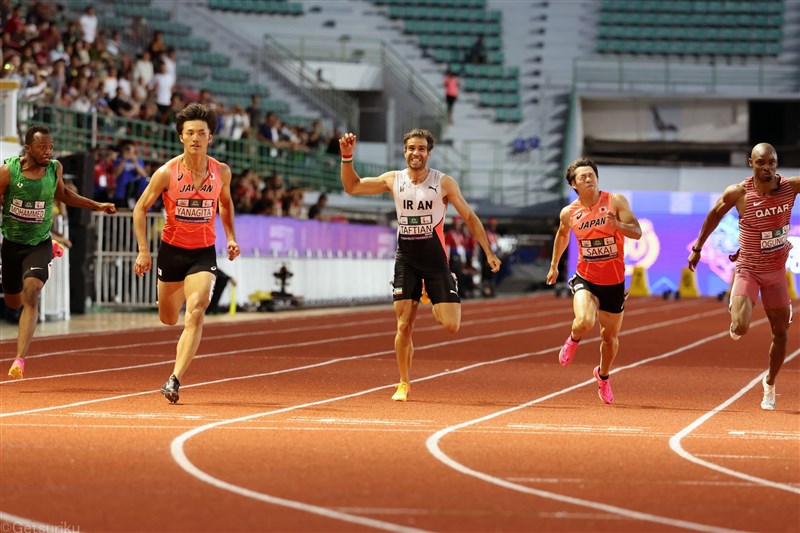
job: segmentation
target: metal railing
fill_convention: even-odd
[[[643,91],[682,94],[715,94],[735,92],[747,92],[757,94],[772,94],[795,93],[800,91],[800,68],[763,62],[734,65],[724,64],[720,62],[688,63],[678,61],[649,59],[616,58],[576,58],[573,62],[573,84],[578,89],[622,91]]]
[[[301,61],[313,60],[347,62],[362,62],[380,65],[390,71],[400,82],[406,90],[420,100],[430,114],[438,119],[442,127],[446,122],[446,107],[439,89],[434,87],[418,75],[415,70],[401,54],[383,40],[363,38],[352,40],[345,36],[339,37],[278,34],[274,33],[266,37],[268,42],[280,42],[281,46]]]
[[[21,139],[29,126],[36,124],[47,125],[51,130],[57,152],[86,152],[98,146],[109,145],[114,146],[123,140],[135,141],[142,159],[162,163],[181,153],[183,149],[174,128],[156,123],[94,112],[84,113],[62,107],[29,101],[19,101],[18,125]],[[326,154],[275,149],[271,146],[253,139],[236,140],[216,137],[209,149],[209,154],[229,165],[235,174],[251,167],[263,177],[278,172],[292,185],[310,187],[318,190],[337,191],[342,189],[339,173],[339,157]],[[357,162],[356,167],[362,175],[377,176],[388,170],[386,166],[367,162]]]

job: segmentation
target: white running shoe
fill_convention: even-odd
[[[735,341],[740,339],[741,337],[741,335],[736,334],[733,329],[733,324],[730,325],[729,331],[730,337]]]
[[[764,393],[763,394],[763,398],[761,404],[761,409],[771,411],[775,409],[776,401],[776,396],[775,385],[768,385],[766,379],[766,374],[762,381]]]

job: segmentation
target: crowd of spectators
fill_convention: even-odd
[[[206,90],[196,91],[178,84],[177,75],[178,56],[175,49],[166,45],[162,31],[150,32],[142,21],[136,21],[122,33],[117,30],[109,31],[102,27],[93,6],[88,6],[79,17],[71,17],[61,5],[39,0],[23,4],[12,4],[12,0],[0,0],[0,26],[2,30],[2,67],[0,78],[20,82],[19,99],[55,105],[86,113],[94,112],[173,126],[175,114],[187,104],[196,101],[212,106],[219,116],[217,138],[239,139],[248,138],[270,146],[273,155],[282,150],[312,153],[321,152],[338,153],[338,131],[327,135],[318,119],[308,127],[284,123],[274,111],[263,111],[259,95],[253,95],[247,109],[237,103],[229,105]],[[149,161],[137,153],[138,146],[128,140],[116,146],[104,146],[96,151],[95,194],[98,199],[113,201],[120,208],[132,207],[156,166],[164,161]],[[238,212],[270,214],[280,216],[301,216],[304,189],[291,187],[287,190],[279,173],[263,179],[250,169],[236,176],[234,191]]]

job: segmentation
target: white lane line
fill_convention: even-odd
[[[277,345],[265,346],[199,355],[195,356],[194,359],[200,359],[235,354],[240,354],[287,349],[306,346],[325,345],[335,342],[363,339],[379,336],[393,335],[394,331],[385,330],[378,332],[366,333],[341,337],[327,338],[301,342],[294,342]],[[34,381],[129,370],[174,364],[174,358],[170,360],[77,372],[49,375],[17,380],[12,379],[0,381],[0,385],[10,385],[27,383]],[[175,345],[175,340],[150,343],[136,343],[112,347],[117,350],[162,344]],[[464,321],[461,325],[466,326],[474,324],[485,324],[491,322],[508,322],[507,318],[498,317],[492,319]],[[30,357],[30,358],[45,357],[53,355],[62,355],[70,353],[86,353],[87,349],[76,349]],[[441,330],[441,326],[437,325],[415,328],[420,332]],[[542,312],[529,315],[525,318],[537,318],[541,316],[547,316],[552,317],[552,312]],[[223,335],[214,337],[214,339],[227,338],[241,338],[246,335]],[[569,322],[551,324],[547,327],[557,327]],[[522,332],[531,332],[530,328],[525,330],[514,330]],[[263,336],[264,332],[257,332],[253,334]],[[360,323],[353,323],[347,325],[360,325]],[[307,327],[302,330],[307,331]]]
[[[456,461],[441,450],[440,443],[442,438],[451,433],[537,404],[593,383],[593,378],[567,388],[546,395],[522,404],[439,430],[425,441],[427,448],[434,457],[454,470],[492,484],[519,492],[574,505],[586,507],[626,517],[631,519],[657,523],[699,531],[708,531],[712,532],[733,531],[724,528],[677,519],[663,517],[599,502],[569,496],[525,486],[476,470]],[[727,331],[706,337],[666,353],[641,360],[632,364],[614,369],[611,373],[617,373],[632,368],[676,355],[728,335]],[[630,330],[620,332],[620,336],[633,333],[644,328],[635,328]],[[752,322],[751,327],[767,322],[767,318]]]
[[[244,422],[268,416],[331,403],[372,393],[388,387],[382,386],[349,394],[241,417],[211,423],[192,429],[173,440],[171,444],[171,452],[176,463],[192,476],[215,487],[264,502],[300,510],[347,522],[361,524],[362,518],[344,513],[332,514],[330,509],[293,500],[281,498],[241,487],[210,475],[193,464],[185,454],[185,444],[188,440],[208,430],[231,424]],[[417,382],[430,380],[467,371],[481,367],[538,355],[551,354],[561,346],[515,355],[494,360],[481,362],[431,375],[415,380]],[[678,521],[637,512],[621,509],[623,516],[637,515],[656,518],[652,521],[674,525],[690,524],[700,531],[722,531],[717,528],[711,528],[690,522]],[[719,313],[714,311],[665,321],[629,330],[624,334],[661,328],[696,319],[701,315]],[[594,382],[594,378],[542,398],[537,401],[556,396]],[[726,331],[674,351],[674,354],[728,334]],[[584,500],[570,499],[576,501],[589,503],[588,507],[601,506],[601,510],[620,509]],[[601,337],[594,337],[583,342],[598,342]],[[665,355],[650,358],[656,360],[667,356]],[[398,527],[393,524],[386,525]],[[524,489],[528,487],[518,486]]]
[[[491,309],[493,315],[500,313],[500,315],[481,319],[472,318],[462,321],[462,327],[476,324],[480,325],[499,322],[506,323],[511,319],[517,320],[547,317],[551,318],[561,310],[566,316],[570,310],[565,310],[561,304],[558,309],[548,309],[542,310],[540,306],[536,312],[530,313],[515,314],[511,317],[506,316],[506,311],[517,307],[530,309],[530,303],[523,306],[508,306],[499,310]],[[315,325],[313,330],[338,329],[385,323],[395,324],[397,320],[393,317],[385,319],[359,320],[341,323]],[[26,356],[26,360],[30,360],[61,355],[82,354],[93,351],[108,350],[107,346],[101,345],[95,348],[77,348]],[[204,336],[204,340],[240,339],[253,336],[263,337],[266,331],[259,329],[247,332]],[[141,347],[151,347],[159,345],[173,346],[177,338],[159,341],[139,342],[112,346],[116,350],[124,350]],[[77,375],[82,373],[73,373],[18,380],[0,381],[0,385],[28,382],[37,379],[48,379],[52,377],[63,377]],[[639,314],[648,313],[654,309],[661,309],[664,305],[653,305],[627,311],[625,316],[635,316]],[[297,332],[308,332],[308,325],[304,326],[267,331],[266,334],[279,334]],[[435,324],[430,326],[418,327],[414,331],[440,331],[442,326]],[[367,338],[371,336],[394,335],[394,329],[367,334],[360,338]],[[331,338],[310,343],[320,344],[341,340],[353,340],[349,338]],[[170,364],[174,361],[170,361],[121,368],[126,369],[137,368],[162,364]],[[671,309],[682,309],[692,305],[680,303],[672,305]],[[285,344],[274,348],[264,347],[268,349],[278,349],[302,344]],[[0,359],[0,362],[12,362],[14,358]],[[150,330],[131,330],[127,333],[137,333]],[[481,314],[470,311],[470,317]],[[179,331],[173,327],[176,335]],[[108,371],[102,369],[95,372]]]
[[[724,410],[750,390],[761,382],[766,372],[762,372],[730,398],[712,410],[708,412],[670,438],[669,443],[670,447],[676,454],[689,461],[712,470],[748,481],[756,484],[790,492],[800,495],[800,489],[790,485],[769,480],[734,470],[700,459],[683,448],[681,440],[717,413]],[[785,358],[785,363],[790,361],[800,354],[800,350],[797,350]],[[770,416],[767,412],[762,416]]]
[[[753,455],[745,455],[723,454],[702,454],[698,453],[693,455],[697,457],[705,457],[716,458],[733,459],[773,459],[773,456]]]
[[[270,376],[320,367],[342,362],[394,354],[394,350],[386,350],[362,355],[338,358],[316,363],[291,368],[268,372],[215,380],[193,384],[183,385],[183,389],[240,380]],[[418,347],[416,351],[430,349],[478,340],[522,334],[561,327],[572,322],[567,322],[551,324],[524,329],[470,337],[460,338]],[[11,416],[44,412],[58,409],[82,406],[96,403],[157,393],[157,389],[113,396],[78,402],[29,410],[4,413],[0,413],[0,418]],[[74,373],[68,375],[84,375],[158,365],[172,364],[172,360],[163,362],[137,365],[112,369],[105,369]],[[250,352],[278,349],[274,346],[242,350],[236,350],[197,356],[193,359],[198,359]],[[672,324],[693,320],[721,312],[719,309],[714,311],[699,313],[659,324]],[[361,337],[357,335],[281,346],[290,347],[308,344],[317,344]],[[656,324],[643,328],[630,329],[627,333],[646,330],[660,325]],[[596,337],[585,342],[593,342],[600,339]],[[18,382],[33,381],[29,380],[14,380]],[[640,314],[647,313],[643,309]]]

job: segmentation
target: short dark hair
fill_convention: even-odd
[[[182,133],[185,122],[193,120],[200,120],[206,122],[211,134],[216,133],[217,123],[217,117],[215,111],[205,105],[197,103],[192,103],[187,106],[176,114],[176,128],[179,135]]]
[[[591,159],[583,156],[576,159],[570,163],[566,170],[565,177],[566,180],[571,187],[574,183],[575,179],[575,170],[580,167],[586,166],[591,167],[594,171],[596,176],[599,178],[598,170],[595,162]]]
[[[25,144],[28,145],[32,143],[36,133],[40,133],[43,135],[51,136],[51,132],[47,126],[37,125],[38,126],[33,126],[28,129],[25,136]]]
[[[427,142],[427,146],[429,153],[434,147],[434,138],[431,132],[427,130],[419,128],[415,128],[403,135],[403,147],[405,148],[407,143],[410,138],[419,137],[424,137]]]

